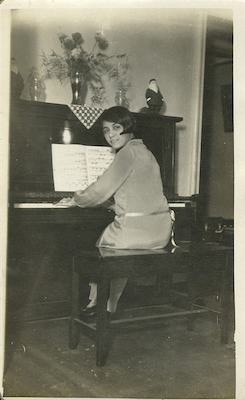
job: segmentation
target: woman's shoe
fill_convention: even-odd
[[[107,320],[109,321],[117,319],[117,315],[116,312],[111,312],[107,311]]]
[[[109,322],[112,318],[112,313],[107,311],[107,319]]]
[[[80,318],[88,318],[95,317],[96,315],[96,306],[92,306],[94,307],[87,307],[83,309],[81,309],[80,316]]]

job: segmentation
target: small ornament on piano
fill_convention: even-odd
[[[20,73],[17,64],[16,59],[12,57],[11,60],[11,100],[14,101],[19,100],[20,97],[24,88],[24,82],[23,78]]]

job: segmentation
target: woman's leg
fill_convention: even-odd
[[[107,302],[107,311],[112,313],[116,312],[117,306],[117,304],[122,294],[127,282],[127,278],[117,278],[119,279],[115,279],[111,280],[110,285],[110,289],[109,298]],[[87,308],[91,308],[97,304],[97,284],[91,281],[90,285],[91,289],[90,290],[89,301],[90,299],[89,305],[88,303]]]
[[[110,291],[109,298],[107,304],[107,311],[113,313],[115,313],[117,308],[117,304],[122,294],[127,282],[127,278],[117,278],[119,279],[115,279],[111,280],[110,285]]]
[[[90,291],[89,298],[90,301],[88,305],[87,304],[87,308],[89,308],[94,307],[97,303],[97,283],[91,282],[89,283],[90,287]]]

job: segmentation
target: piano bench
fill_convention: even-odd
[[[227,342],[229,325],[227,320],[230,309],[230,283],[227,285],[227,279],[231,279],[231,262],[227,262],[232,248],[222,248],[216,243],[213,247],[202,244],[201,248],[194,249],[188,242],[177,248],[173,249],[172,247],[158,250],[120,250],[94,249],[90,251],[80,251],[73,255],[72,286],[72,309],[69,324],[69,349],[76,349],[79,343],[80,331],[92,337],[96,342],[96,363],[99,367],[104,365],[108,356],[114,329],[122,324],[145,322],[154,321],[169,317],[187,317],[187,329],[192,330],[194,326],[195,317],[199,314],[211,311],[197,305],[193,308],[194,299],[198,297],[194,288],[198,277],[198,259],[203,260],[207,253],[206,262],[206,273],[213,288],[213,281],[210,277],[210,270],[216,272],[215,277],[220,285],[221,273],[224,280],[222,299],[226,305],[225,319],[221,320],[221,343]],[[188,279],[187,308],[168,311],[162,307],[164,312],[159,314],[162,305],[154,305],[153,309],[154,313],[149,313],[150,306],[146,315],[108,320],[107,311],[107,304],[109,283],[111,279],[120,278],[151,277],[156,274],[162,282],[175,274],[182,274],[186,274]],[[91,276],[93,281],[97,283],[97,315],[95,321],[90,322],[79,318],[81,292],[91,280]],[[230,271],[226,275],[222,274],[225,271]],[[201,267],[203,273],[203,266],[201,261]],[[214,261],[219,259],[218,264]]]

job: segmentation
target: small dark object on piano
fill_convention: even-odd
[[[24,88],[24,81],[20,73],[19,73],[15,58],[11,58],[11,100],[19,100],[20,97]]]
[[[149,81],[149,85],[146,91],[145,97],[146,97],[147,106],[149,107],[149,113],[154,114],[158,114],[161,110],[161,108],[164,102],[163,97],[158,86],[156,79],[152,79]]]

